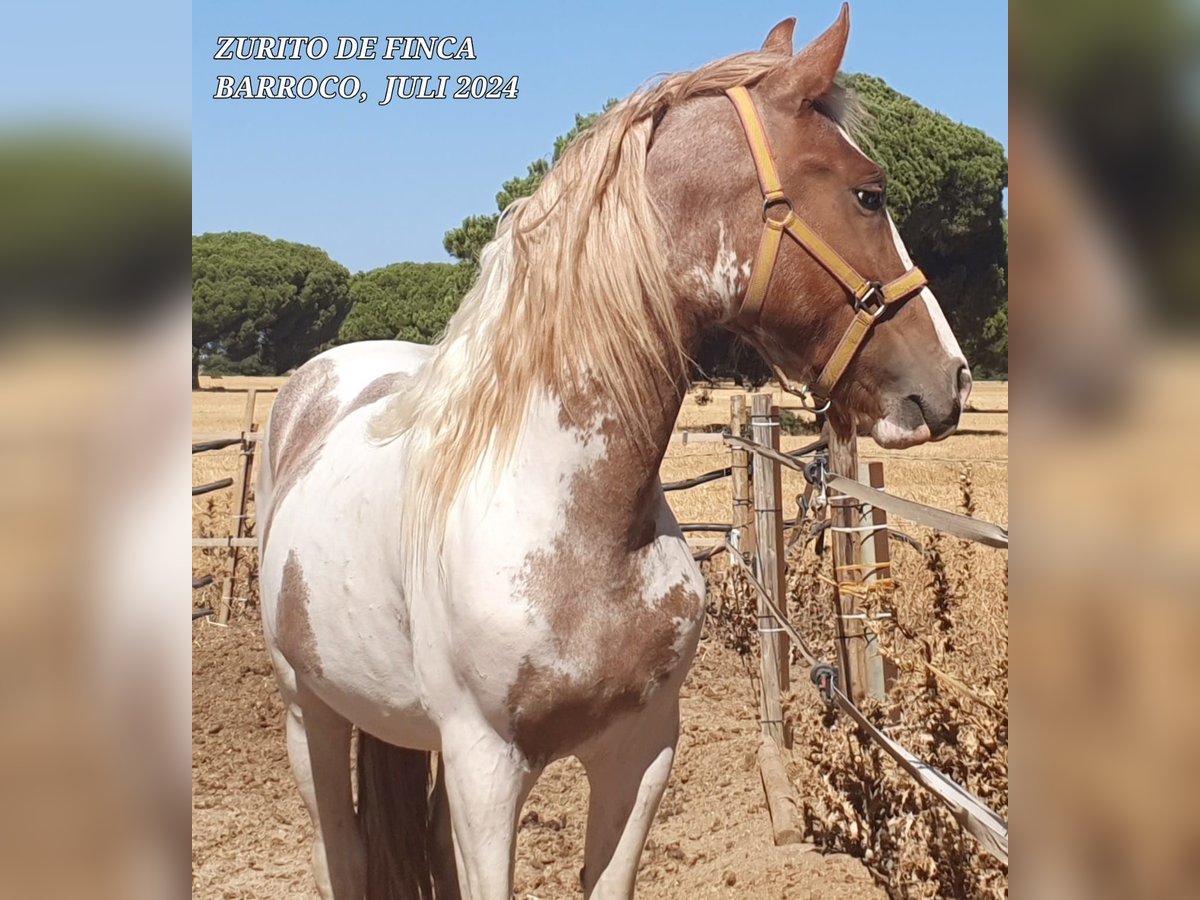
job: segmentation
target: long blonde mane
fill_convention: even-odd
[[[672,75],[616,104],[570,145],[533,196],[510,207],[501,219],[495,239],[483,251],[479,277],[452,318],[434,354],[402,392],[392,397],[371,424],[371,437],[380,443],[406,434],[410,443],[404,495],[413,512],[404,517],[404,554],[422,558],[420,539],[442,534],[447,510],[470,474],[487,460],[499,467],[509,460],[533,395],[540,389],[567,399],[586,382],[589,392],[607,398],[619,423],[634,433],[646,430],[643,401],[648,379],[635,377],[649,366],[680,377],[688,365],[676,309],[677,282],[668,268],[663,228],[646,187],[646,161],[656,115],[688,98],[754,82],[783,57],[750,52],[714,62],[695,71]]]

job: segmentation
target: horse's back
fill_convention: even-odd
[[[268,521],[278,500],[278,487],[287,488],[310,463],[333,427],[354,411],[399,391],[431,354],[432,347],[396,341],[367,341],[338,346],[319,355],[297,369],[280,390],[272,409],[263,440],[260,473],[256,501],[260,525]],[[265,548],[267,532],[260,527],[260,542]]]
[[[396,392],[421,366],[430,354],[432,347],[396,341],[366,341],[338,346],[315,357],[297,370],[280,390],[271,412],[267,430],[270,452],[267,458],[272,472],[277,473],[280,460],[304,451],[307,445],[322,439],[330,427],[354,410]]]

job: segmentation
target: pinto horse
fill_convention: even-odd
[[[964,358],[920,272],[913,268],[884,204],[885,174],[852,141],[852,104],[835,82],[849,32],[845,6],[835,24],[797,55],[792,52],[793,19],[775,26],[762,48],[663,79],[617,105],[572,143],[533,197],[509,209],[482,257],[479,276],[437,346],[370,341],[338,347],[303,365],[279,393],[267,431],[258,490],[262,612],[267,645],[286,706],[287,747],[296,780],[315,827],[314,874],[322,898],[430,897],[510,900],[518,814],[537,777],[551,761],[574,754],[585,769],[591,790],[582,884],[586,897],[631,897],[639,858],[677,751],[680,688],[702,630],[704,582],[661,489],[657,472],[688,385],[688,358],[708,329],[727,327],[753,343],[781,375],[820,387],[838,427],[868,431],[885,447],[942,438],[955,428],[971,384]],[[354,727],[359,733],[356,806],[350,754]]]

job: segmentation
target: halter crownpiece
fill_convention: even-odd
[[[784,192],[762,120],[747,87],[739,86],[726,90],[737,111],[751,151],[763,197],[763,229],[745,296],[733,323],[749,328],[758,322],[779,251],[784,231],[812,256],[850,293],[856,314],[824,368],[807,392],[827,400],[874,324],[887,307],[911,296],[928,284],[925,275],[916,266],[886,284],[866,279],[795,213],[792,202]],[[779,219],[772,216],[772,209],[785,211]],[[772,364],[786,388],[787,378]]]

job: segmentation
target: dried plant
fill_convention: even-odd
[[[922,530],[923,555],[899,548],[893,562],[894,584],[861,590],[858,602],[869,613],[891,612],[891,623],[880,626],[880,647],[897,668],[892,688],[885,702],[864,701],[864,713],[908,748],[1007,817],[1008,769],[1007,566],[1002,556],[977,556],[974,546]],[[892,898],[1007,897],[1007,867],[983,853],[934,797],[885,756],[849,719],[827,708],[802,674],[796,672],[793,691],[784,697],[785,719],[794,738],[791,771],[802,802],[808,838],[827,852],[848,853],[861,859]],[[801,540],[792,544],[788,570],[789,604],[793,622],[818,657],[835,661],[833,595],[828,560],[817,555],[812,544]],[[724,602],[717,630],[727,642],[744,652],[756,624],[752,593],[748,601]],[[727,597],[733,580],[727,571],[710,581],[710,589]]]

